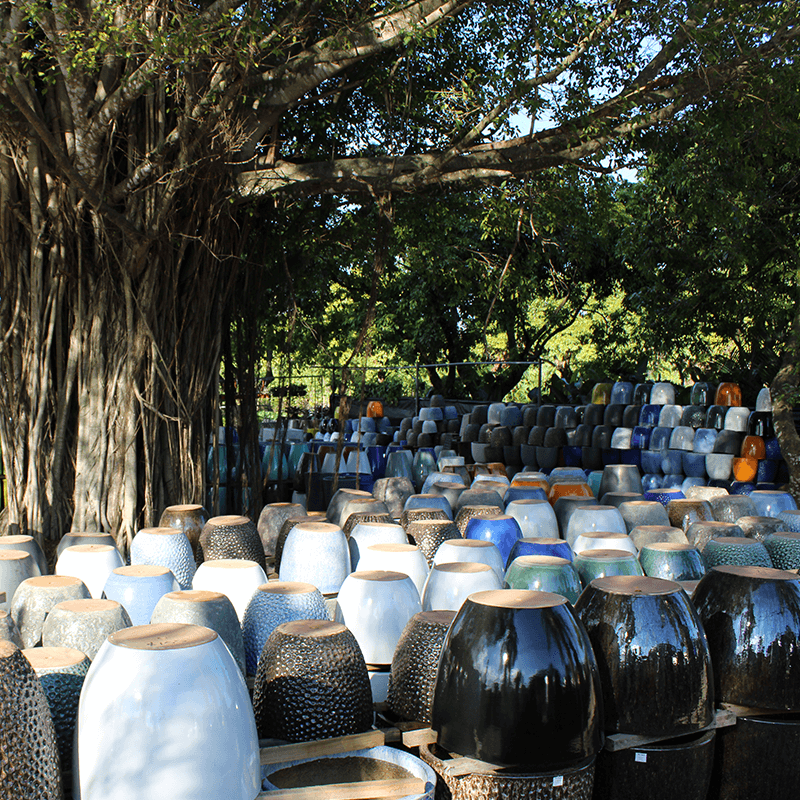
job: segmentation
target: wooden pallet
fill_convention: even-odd
[[[605,739],[605,749],[612,752],[650,745],[676,738],[675,733],[668,736],[643,736],[632,734],[608,734]],[[714,720],[710,725],[696,731],[696,734],[716,729],[736,725],[737,715],[728,709],[724,707],[716,711]]]

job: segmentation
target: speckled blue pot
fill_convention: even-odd
[[[659,473],[645,473],[642,477],[642,482],[643,492],[654,491],[660,489],[663,482],[664,476]]]
[[[777,461],[767,459],[763,459],[758,462],[756,480],[758,484],[773,482],[776,478],[779,465]]]
[[[659,502],[666,506],[671,500],[683,498],[685,497],[682,491],[677,488],[665,488],[652,490],[644,492],[644,499],[647,501],[654,501]]]
[[[169,527],[142,529],[136,534],[131,545],[131,565],[152,565],[166,567],[171,571],[180,589],[190,589],[196,570],[196,561],[192,546],[186,534],[181,530]],[[149,617],[145,623],[134,622],[135,625],[149,623]]]
[[[642,406],[639,419],[639,427],[655,428],[658,424],[658,421],[661,410],[661,405],[648,404]]]

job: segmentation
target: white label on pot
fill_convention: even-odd
[[[563,776],[557,776],[553,778],[553,784],[551,784],[555,787],[559,787],[563,785],[564,780]]]
[[[647,761],[647,754],[645,753],[644,753],[639,752],[635,753],[635,761],[637,762],[646,763]]]

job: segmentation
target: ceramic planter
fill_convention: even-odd
[[[195,559],[196,564],[202,563],[203,558],[200,538],[204,525],[212,517],[202,505],[196,504],[180,504],[167,507],[161,515],[158,527],[165,527],[174,528],[183,532],[189,540]]]
[[[572,546],[574,554],[577,555],[587,550],[608,549],[627,551],[636,557],[639,552],[630,537],[626,534],[613,531],[591,531],[577,536]]]
[[[608,577],[618,575],[643,575],[643,571],[636,557],[627,551],[608,549],[601,550],[589,550],[575,556],[573,563],[581,578],[582,583],[586,586],[597,578]]]
[[[248,517],[227,515],[211,518],[205,525],[200,537],[200,543],[205,561],[224,559],[248,560],[258,564],[262,570],[266,570],[265,556],[261,540],[255,525]]]
[[[563,537],[568,528],[569,521],[572,515],[579,508],[586,506],[594,506],[598,505],[597,499],[593,497],[589,498],[572,496],[574,497],[560,497],[553,506],[561,536]]]
[[[800,580],[796,574],[774,569],[727,565],[711,569],[697,587],[693,599],[708,639],[714,669],[715,695],[718,703],[730,703],[758,708],[789,710],[800,708]]]
[[[25,580],[39,575],[39,570],[33,558],[29,552],[14,549],[0,550],[0,592],[5,593],[5,599],[0,604],[0,610],[10,610],[13,597],[17,589]]]
[[[169,797],[173,800],[253,800],[260,790],[258,737],[246,684],[228,649],[213,630],[192,625],[162,624],[131,628],[112,635],[102,647],[87,674],[82,692],[78,719],[75,788],[82,800],[128,800],[132,797]]]
[[[118,602],[110,600],[80,599],[60,602],[51,609],[46,618],[42,627],[42,643],[44,647],[66,647],[78,650],[93,660],[108,636],[117,631],[131,627],[131,620],[124,608]]]
[[[715,719],[710,650],[699,619],[688,597],[677,583],[646,577],[617,576],[595,579],[586,589],[576,604],[576,611],[590,638],[601,676],[605,726],[607,732],[669,737],[693,732],[708,726]]]
[[[287,537],[282,553],[279,574],[281,581],[297,581],[309,583],[315,586],[324,594],[335,594],[351,569],[350,552],[345,534],[339,526],[326,523],[300,523],[292,528]]]
[[[409,538],[419,547],[431,567],[433,560],[439,547],[444,541],[461,538],[456,523],[446,520],[419,520],[409,523],[405,530]]]
[[[800,568],[800,532],[774,532],[765,537],[764,543],[774,567],[781,570],[795,570]]]
[[[485,564],[466,562],[433,564],[421,596],[422,609],[426,611],[447,610],[458,611],[468,595],[477,592],[502,588],[502,580],[492,568]]]
[[[355,637],[343,624],[319,619],[305,619],[282,623],[273,630],[266,642],[260,656],[255,679],[253,704],[259,738],[270,738],[293,742],[311,741],[364,732],[371,728],[373,719],[372,695],[365,661]]]
[[[757,490],[750,493],[749,497],[755,507],[756,515],[763,516],[778,517],[781,512],[791,510],[797,510],[797,505],[792,496],[787,492],[768,490]]]
[[[598,494],[601,497],[609,492],[616,491],[620,491],[640,493],[642,489],[641,482],[641,474],[636,466],[620,464],[621,465],[611,465],[604,467],[602,480]]]
[[[624,520],[619,510],[615,506],[594,505],[577,508],[572,514],[565,532],[564,537],[574,550],[574,543],[581,534],[596,531],[603,531],[627,534],[627,528]]]
[[[406,499],[415,492],[412,482],[408,478],[400,477],[385,477],[376,481],[373,490],[373,496],[377,499],[383,501],[393,519],[399,519],[403,509]]]
[[[0,550],[20,550],[29,553],[34,562],[37,575],[47,575],[48,571],[46,559],[43,551],[41,547],[32,536],[24,535],[7,535],[0,537]]]
[[[110,545],[74,545],[64,549],[58,558],[55,571],[57,575],[66,575],[79,578],[86,586],[92,597],[97,599],[101,598],[105,583],[113,569],[125,565],[117,548]]]
[[[166,623],[178,623],[202,626],[215,631],[224,641],[241,672],[245,673],[245,651],[241,624],[232,603],[228,597],[220,592],[205,590],[184,590],[169,593],[160,598],[151,617],[151,624]]]
[[[33,668],[20,650],[11,642],[0,640],[0,704],[2,708],[3,724],[0,728],[0,796],[16,800],[61,800],[63,796],[60,765],[55,732],[45,693]]]
[[[352,570],[356,572],[362,551],[370,545],[388,543],[407,544],[407,535],[400,524],[381,522],[361,522],[355,526],[349,537],[348,542]]]
[[[739,526],[746,537],[759,541],[763,541],[769,535],[783,529],[782,521],[776,517],[766,516],[745,516],[739,518],[736,524]]]
[[[389,709],[402,719],[430,723],[434,689],[439,659],[446,635],[455,616],[455,611],[424,611],[412,616],[398,641],[392,662],[387,698]]]
[[[558,522],[553,508],[547,500],[541,499],[521,499],[512,501],[506,506],[505,513],[516,520],[521,530],[523,537],[529,538],[536,537],[551,538],[559,536]]]
[[[640,550],[647,544],[657,542],[669,542],[688,543],[686,534],[680,529],[669,526],[661,525],[642,525],[633,529],[629,535],[635,546]]]
[[[727,564],[772,568],[773,564],[763,543],[746,537],[718,537],[709,540],[702,552],[703,559],[708,569]]]
[[[706,500],[682,498],[673,500],[667,505],[667,510],[670,526],[687,530],[690,525],[695,522],[711,521],[714,519],[712,507]]]
[[[515,518],[506,514],[500,514],[487,517],[477,517],[470,520],[466,526],[463,538],[488,541],[496,545],[501,555],[503,563],[505,563],[515,542],[522,537],[522,531]]]
[[[553,556],[541,555],[529,555],[516,557],[510,564],[505,574],[504,582],[505,588],[551,592],[564,596],[574,605],[582,590],[581,579],[570,560]]]
[[[505,571],[505,563],[497,546],[491,542],[478,539],[452,539],[442,543],[434,556],[433,565],[445,563],[468,562],[485,564],[494,570],[497,575],[501,580]]]
[[[142,625],[149,624],[154,610],[161,597],[169,592],[176,591],[179,587],[170,570],[164,566],[142,565],[133,565],[115,568],[106,581],[103,592],[103,597],[120,603],[127,611],[133,625]],[[179,536],[185,537],[183,533],[177,532]]]
[[[425,556],[418,546],[409,544],[395,543],[369,545],[364,551],[359,564],[359,571],[391,571],[403,573],[411,578],[418,591],[420,598],[429,573],[429,566]]]
[[[390,665],[395,648],[405,626],[413,615],[422,611],[419,594],[411,578],[403,573],[384,571],[362,571],[349,574],[338,593],[335,621],[344,623],[354,634],[368,664]]]
[[[506,568],[512,563],[515,558],[525,555],[546,555],[564,558],[570,561],[573,560],[573,550],[565,540],[558,538],[540,538],[523,538],[518,540],[513,546],[506,563]]]
[[[439,746],[469,757],[505,766],[522,766],[530,772],[574,766],[594,756],[600,748],[601,713],[599,676],[589,640],[566,599],[562,595],[516,590],[499,590],[473,594],[463,604],[450,629],[441,655],[432,710],[432,726],[438,733]]]
[[[679,582],[700,580],[706,572],[706,566],[698,549],[687,543],[667,542],[657,542],[644,545],[639,554],[639,559],[646,576]]]
[[[686,537],[690,544],[696,547],[702,552],[705,548],[707,544],[712,538],[726,537],[744,536],[742,529],[734,523],[730,522],[719,522],[714,520],[692,523],[686,531]]]
[[[131,565],[148,565],[165,567],[171,571],[180,589],[189,589],[196,570],[195,554],[190,541],[184,532],[177,528],[164,527],[143,529],[136,534],[131,545]],[[149,622],[149,618],[136,624],[145,624]]]
[[[193,581],[193,589],[220,592],[228,597],[237,613],[238,618],[242,623],[247,606],[258,587],[268,582],[263,569],[255,562],[242,559],[216,559],[211,561],[207,560],[198,568]]]
[[[283,502],[267,504],[263,507],[260,513],[257,525],[257,529],[261,540],[264,553],[274,556],[279,533],[284,522],[291,517],[305,515],[305,509],[301,504]]]
[[[670,526],[669,516],[666,508],[660,503],[654,501],[635,500],[622,503],[617,507],[624,521],[628,534],[635,528],[642,526]]]
[[[60,556],[62,551],[67,547],[82,544],[104,544],[116,546],[114,538],[110,533],[98,532],[70,532],[63,535],[59,541],[56,550],[56,557]]]

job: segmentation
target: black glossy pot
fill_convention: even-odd
[[[617,576],[596,579],[585,589],[574,607],[590,638],[601,678],[606,732],[669,737],[695,732],[711,724],[714,718],[713,681],[709,648],[699,619],[688,597],[677,583],[656,578],[633,576]]]
[[[794,797],[800,782],[800,713],[783,717],[740,717],[734,727],[723,728],[718,731],[715,760],[708,800],[771,800]]]
[[[714,759],[715,730],[702,733],[697,733],[666,742],[611,752],[603,750],[596,761],[594,800],[705,800],[711,778]]]
[[[713,568],[700,582],[693,596],[693,601],[707,636],[713,665],[717,703],[730,703],[759,708],[794,711],[800,709],[800,577],[793,573],[762,567],[725,565]]]
[[[573,766],[595,755],[601,747],[602,710],[599,677],[591,645],[584,629],[567,600],[558,594],[520,590],[499,590],[472,594],[462,605],[447,636],[439,665],[432,709],[432,726],[438,733],[439,746],[459,754],[505,766],[519,766],[534,772]]]

